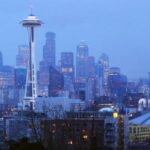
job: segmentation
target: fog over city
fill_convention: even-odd
[[[15,65],[15,58],[19,44],[28,44],[27,34],[25,29],[23,29],[20,23],[30,12],[30,5],[33,5],[33,13],[45,23],[36,33],[36,50],[38,63],[41,60],[42,50],[45,40],[45,34],[48,30],[56,33],[56,44],[57,60],[60,60],[60,52],[65,51],[71,51],[76,52],[76,47],[83,39],[89,47],[90,55],[95,56],[97,60],[103,52],[109,56],[110,66],[120,67],[122,72],[132,79],[142,77],[147,77],[147,74],[150,70],[149,66],[150,62],[149,56],[150,52],[150,1],[148,0],[141,1],[141,0],[79,0],[31,0],[1,0],[0,11],[1,24],[0,33],[1,37],[0,44],[0,50],[2,51],[4,58],[4,63]]]

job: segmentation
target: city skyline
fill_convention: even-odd
[[[83,0],[79,2],[72,0],[64,0],[60,2],[57,0],[45,0],[44,2],[32,0],[14,0],[13,3],[6,0],[0,7],[0,15],[3,19],[1,25],[0,31],[1,39],[1,48],[6,48],[6,51],[0,49],[0,149],[6,150],[27,149],[34,149],[45,150],[49,149],[64,150],[82,149],[97,150],[105,149],[116,150],[133,150],[150,149],[150,83],[149,54],[150,46],[149,41],[150,33],[149,28],[150,22],[147,21],[150,11],[148,5],[150,2],[142,3],[137,0],[124,0],[120,2],[117,0],[112,1],[98,0],[93,1],[89,0]],[[19,18],[25,15],[25,8],[28,4],[28,14],[25,19]],[[36,30],[36,28],[41,26],[40,30]]]
[[[102,0],[101,1],[95,0],[93,3],[89,0],[83,0],[78,3],[74,0],[70,1],[69,0],[65,0],[62,2],[51,0],[46,0],[43,2],[39,1],[23,0],[20,3],[18,0],[14,0],[13,3],[7,0],[1,3],[0,10],[0,16],[6,24],[1,24],[0,32],[2,36],[1,42],[1,50],[3,54],[4,58],[4,64],[11,64],[15,65],[15,57],[17,53],[17,46],[23,44],[27,44],[28,39],[27,38],[26,31],[22,30],[19,23],[30,11],[29,6],[33,3],[33,11],[39,18],[39,19],[43,20],[44,24],[40,31],[37,31],[36,46],[37,44],[36,50],[38,63],[42,58],[42,48],[44,44],[45,34],[48,30],[56,33],[56,45],[57,61],[60,57],[60,53],[67,51],[76,52],[76,46],[81,42],[79,41],[84,40],[89,47],[89,51],[90,55],[95,56],[97,60],[104,51],[109,57],[110,63],[112,67],[116,66],[121,68],[121,73],[126,74],[130,78],[138,78],[143,76],[147,76],[147,74],[150,70],[148,65],[150,62],[149,57],[150,43],[149,45],[150,37],[150,25],[149,16],[150,12],[149,7],[150,2],[147,0],[143,2],[133,0],[132,2],[128,0],[120,2],[118,0],[106,2]],[[8,56],[11,56],[8,60]]]

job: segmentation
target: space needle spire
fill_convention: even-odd
[[[34,31],[35,27],[39,27],[43,24],[42,23],[36,16],[32,14],[32,10],[31,13],[26,19],[25,19],[21,22],[22,26],[27,28],[29,36],[29,55],[27,71],[26,83],[25,90],[25,95],[23,101],[23,109],[26,110],[34,110],[34,106],[35,100],[37,96],[37,85],[36,72],[35,55],[35,46]]]

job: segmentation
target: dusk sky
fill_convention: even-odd
[[[15,65],[15,60],[18,45],[28,44],[28,38],[26,29],[23,28],[19,22],[26,18],[30,11],[29,5],[33,4],[33,11],[36,16],[44,22],[44,25],[36,30],[36,45],[37,61],[41,60],[42,56],[42,48],[45,42],[45,33],[48,31],[52,31],[56,33],[56,39],[57,61],[60,57],[60,52],[65,51],[71,51],[76,52],[76,47],[83,39],[89,47],[90,55],[96,56],[96,61],[102,53],[106,53],[109,57],[111,67],[117,66],[121,68],[122,73],[127,75],[131,79],[147,76],[147,73],[150,72],[150,0],[1,0],[0,11],[1,25],[0,32],[0,50],[2,51],[4,58],[4,64]]]

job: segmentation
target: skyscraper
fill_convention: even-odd
[[[72,77],[73,78],[74,69],[73,60],[73,53],[71,52],[62,52],[61,55],[61,72],[64,74],[70,74]]]
[[[88,56],[87,59],[87,76],[88,78],[92,78],[95,77],[95,58],[92,56]]]
[[[109,69],[109,60],[108,56],[104,53],[103,53],[100,58],[99,61],[101,64],[103,68],[103,85],[104,95],[107,96],[108,96],[109,92],[108,94],[108,83]]]
[[[26,81],[26,75],[27,71],[26,68],[15,68],[14,71],[14,75],[15,73],[14,77],[15,81],[14,80],[15,84],[15,87],[20,89],[23,88],[24,90]]]
[[[85,78],[88,76],[88,72],[87,74],[88,71],[87,60],[89,53],[88,55],[89,51],[88,53],[89,50],[87,45],[83,42],[82,42],[77,46],[76,61],[76,76],[78,79]]]
[[[127,87],[127,77],[124,75],[120,74],[120,69],[116,67],[114,68],[110,68],[111,71],[108,77],[108,86],[111,98],[112,97],[116,97],[120,99],[121,99],[126,95]]]
[[[26,80],[27,72],[27,68],[23,68],[19,67],[18,69],[17,66],[14,70],[14,100],[12,100],[17,102],[15,103],[21,103],[22,105],[22,100],[24,99],[25,91]]]
[[[58,71],[53,67],[50,67],[49,70],[49,84],[48,82],[49,86],[49,89],[48,90],[49,96],[55,96],[53,97],[58,96],[59,96],[60,92],[63,90],[64,86],[64,81],[63,74]]]
[[[64,89],[68,91],[69,91],[73,90],[73,86],[74,74],[74,70],[73,57],[73,53],[71,52],[62,52],[61,55],[61,71],[64,76]]]
[[[44,46],[43,47],[43,56],[42,60],[39,65],[38,80],[39,86],[38,84],[39,94],[42,95],[48,95],[49,75],[49,70],[50,66],[55,68],[55,60],[56,62],[55,57],[55,33],[51,32],[47,32],[46,35],[46,41]]]
[[[47,32],[46,35],[46,41],[44,46],[43,47],[43,61],[46,63],[44,63],[48,68],[49,70],[49,66],[55,67],[55,60],[56,62],[55,58],[56,60],[55,56],[56,58],[55,53],[55,33],[51,32]]]
[[[77,47],[76,60],[76,75],[77,79],[84,79],[95,76],[95,60],[93,56],[89,56],[89,51],[88,47],[85,43],[81,42]]]
[[[75,95],[80,98],[80,97],[84,100],[86,99],[87,100],[91,99],[93,92],[89,93],[90,90],[93,89],[93,83],[95,76],[95,58],[93,56],[89,56],[89,49],[87,45],[83,42],[82,42],[77,46],[76,61],[76,72],[75,89]],[[82,97],[81,95],[80,93],[82,93]]]
[[[0,87],[6,88],[9,87],[13,87],[14,85],[14,68],[10,66],[6,66],[6,65],[2,67],[0,71]]]
[[[18,67],[22,67],[27,68],[28,64],[29,54],[29,47],[26,45],[19,45],[18,48],[18,54],[16,56],[16,66]]]
[[[104,94],[104,92],[103,89],[104,91],[103,86],[103,73],[104,75],[103,70],[103,66],[101,62],[99,61],[98,61],[95,66],[95,73],[96,77],[95,88],[96,92],[95,90],[95,96],[98,97],[105,95]]]

